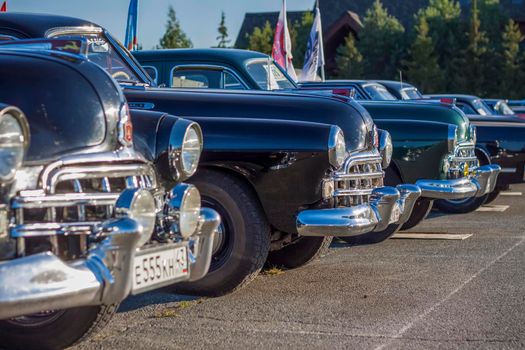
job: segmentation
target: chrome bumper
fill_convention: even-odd
[[[345,237],[356,236],[370,232],[379,232],[384,230],[391,224],[402,224],[406,222],[410,216],[414,205],[416,201],[421,195],[421,191],[417,186],[411,185],[400,185],[396,188],[392,187],[384,187],[373,190],[370,204],[359,205],[352,207],[335,208],[331,209],[307,210],[300,212],[297,218],[296,225],[299,234],[305,236],[334,236]]]
[[[471,178],[466,178],[447,180],[420,180],[415,183],[421,188],[422,196],[433,199],[437,199],[454,200],[472,197],[480,197],[493,191],[496,185],[497,178],[501,170],[501,167],[497,165],[487,165],[477,168],[475,173]]]
[[[105,222],[101,225],[100,234],[105,238],[94,248],[89,251],[86,259],[66,263],[50,252],[37,254],[0,263],[0,320],[44,311],[84,306],[119,303],[132,292],[132,270],[136,254],[148,253],[148,249],[137,251],[136,246],[143,229],[133,220],[126,217]],[[205,208],[201,210],[201,220],[198,233],[188,241],[179,244],[187,245],[189,254],[189,274],[184,280],[194,281],[203,277],[208,271],[211,260],[213,241],[220,219],[218,214],[213,210]],[[158,284],[155,288],[163,287]]]

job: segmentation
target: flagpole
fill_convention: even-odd
[[[323,58],[321,66],[321,78],[323,82],[326,80],[325,77],[325,68],[324,49],[324,39],[322,29],[322,22],[320,17],[321,24],[320,35],[320,49],[323,56]],[[317,9],[319,10],[319,16],[321,16],[320,11],[320,6],[319,4],[320,0],[316,0]]]

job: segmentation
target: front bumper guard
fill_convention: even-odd
[[[137,222],[127,217],[109,220],[101,224],[99,235],[105,238],[94,248],[89,251],[86,259],[66,263],[50,252],[41,253],[0,263],[0,320],[7,319],[48,310],[56,310],[84,306],[119,303],[132,292],[132,271],[137,244],[143,230]],[[211,260],[213,241],[220,218],[214,210],[203,208],[200,215],[199,232],[188,242],[182,243],[188,245],[190,268],[187,280],[192,281],[202,278],[208,271]]]
[[[454,179],[448,180],[420,180],[415,183],[421,188],[422,196],[423,197],[434,199],[457,200],[472,197],[480,197],[494,191],[499,173],[501,172],[501,166],[492,164],[494,165],[487,165],[477,168],[473,176],[469,178]]]
[[[400,185],[396,188],[392,187],[383,187],[374,190],[369,204],[359,205],[352,207],[306,210],[299,213],[296,224],[297,228],[299,234],[305,236],[327,236],[350,237],[372,232],[380,232],[384,230],[391,224],[396,224],[401,225],[407,221],[411,214],[416,200],[420,197],[421,193],[420,189],[414,185]]]

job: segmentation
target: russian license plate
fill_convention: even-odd
[[[189,274],[187,249],[186,246],[180,246],[169,249],[158,250],[137,255],[134,260],[133,279],[133,286],[132,290],[133,294],[168,285],[173,281],[178,280]]]

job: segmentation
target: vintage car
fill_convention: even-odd
[[[105,71],[77,55],[55,51],[51,44],[48,49],[39,53],[0,48],[0,182],[2,190],[0,209],[0,345],[3,349],[23,349],[64,348],[91,335],[108,323],[120,302],[126,297],[179,282],[197,280],[206,274],[210,265],[214,234],[219,222],[218,214],[211,209],[201,209],[200,196],[196,187],[179,182],[192,174],[200,155],[200,127],[195,123],[173,117],[167,118],[173,127],[166,130],[184,163],[172,165],[181,171],[179,179],[173,178],[168,189],[163,187],[155,169],[133,146],[132,124],[123,92]],[[76,46],[74,41],[52,45]]]
[[[491,108],[493,114],[498,115],[516,115],[516,114],[508,104],[508,100],[500,99],[484,99],[485,104]]]
[[[452,104],[453,104],[463,111],[466,115],[475,115],[488,116],[494,114],[492,109],[479,97],[471,95],[457,94],[434,94],[430,95],[423,95],[424,99],[431,100],[447,101]]]
[[[393,165],[387,169],[386,184],[393,185],[404,183],[416,183],[424,187],[422,198],[418,201],[410,218],[404,225],[403,229],[412,228],[422,221],[432,207],[433,199],[440,199],[438,205],[444,210],[452,212],[468,212],[477,209],[486,199],[498,174],[497,167],[478,167],[477,160],[468,130],[468,120],[454,117],[457,113],[449,106],[429,107],[410,104],[400,107],[398,103],[377,105],[363,104],[381,128],[391,131],[394,147]],[[292,92],[312,93],[327,92],[331,94],[350,95],[350,89],[358,100],[397,100],[380,84],[375,82],[355,81],[337,81],[315,82],[296,85],[281,68],[272,61],[269,56],[252,51],[225,49],[181,49],[171,50],[141,51],[134,54],[139,61],[159,83],[170,87],[200,90],[213,89],[260,90],[274,90]],[[450,139],[456,137],[439,121],[423,123],[409,120],[415,115],[424,114],[430,109],[453,114],[451,129],[458,128],[460,140],[457,149],[444,147]],[[428,145],[441,143],[442,147],[433,149],[429,147],[422,150],[419,145],[426,140],[422,138],[425,137]],[[447,176],[443,172],[444,164],[452,164],[453,169]],[[406,162],[406,153],[419,155]],[[402,90],[409,96],[413,97],[409,86]],[[349,104],[355,105],[355,101],[347,100]],[[451,182],[440,182],[444,180],[455,180]],[[177,104],[181,109],[183,101]],[[436,154],[438,148],[442,153]]]
[[[135,109],[182,114],[201,123],[205,140],[202,162],[191,181],[200,188],[205,206],[215,208],[222,216],[209,273],[199,281],[177,285],[179,291],[195,294],[222,295],[246,284],[260,271],[265,262],[291,267],[302,266],[325,251],[333,236],[388,236],[407,220],[420,191],[417,186],[383,187],[383,166],[388,165],[391,149],[387,132],[382,134],[382,147],[378,150],[379,134],[368,114],[359,106],[317,96],[281,96],[269,93],[248,92],[243,94],[177,92],[172,89],[157,88],[130,53],[104,29],[90,22],[68,17],[7,13],[0,15],[0,35],[8,36],[12,45],[23,44],[21,39],[40,38],[53,39],[83,38],[88,41],[87,58],[101,66],[124,87],[125,96]],[[165,132],[157,122],[143,118],[140,122],[132,115],[137,125],[143,122],[153,136],[153,130]],[[305,109],[316,118],[307,121],[300,115]],[[283,119],[275,111],[275,106],[282,105]],[[146,131],[143,144],[150,144]],[[319,113],[328,114],[330,118],[320,118]],[[251,115],[245,111],[258,111]],[[192,102],[179,105],[184,100]]]

